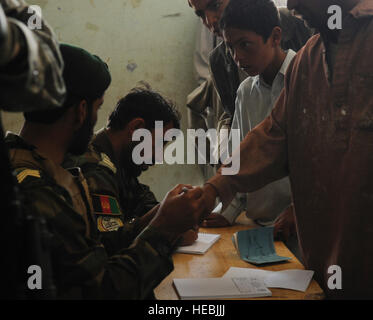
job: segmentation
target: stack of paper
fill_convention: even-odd
[[[257,269],[247,268],[241,268],[231,267],[223,277],[226,278],[247,277],[252,278],[254,277],[263,281],[265,285],[269,288],[281,288],[288,289],[305,292],[307,289],[313,277],[314,271],[306,270],[301,270],[295,269],[280,271],[269,271]]]
[[[198,233],[198,238],[192,245],[179,247],[176,251],[176,252],[181,253],[198,254],[202,254],[206,253],[209,248],[220,238],[220,234],[216,234]]]
[[[247,298],[271,296],[272,294],[261,279],[241,277],[234,277],[232,278],[215,278],[193,279],[174,279],[173,281],[176,289],[179,295],[182,300],[201,299],[230,299]]]
[[[236,232],[232,237],[232,241],[238,252],[242,260],[246,261],[250,263],[259,265],[269,263],[275,263],[290,260],[290,257],[286,257],[278,256],[275,250],[273,236],[273,227],[264,227],[262,228],[252,229]]]

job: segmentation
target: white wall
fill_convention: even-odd
[[[112,85],[107,92],[104,105],[100,112],[96,130],[105,125],[107,117],[118,99],[136,85],[138,81],[145,80],[154,88],[175,101],[183,116],[182,125],[185,130],[187,122],[187,114],[185,104],[188,93],[192,91],[196,85],[193,75],[193,55],[195,30],[197,25],[197,19],[185,0],[35,0],[28,3],[41,6],[44,17],[54,29],[60,41],[80,46],[98,55],[108,63],[113,79]],[[199,168],[195,165],[158,165],[142,175],[141,181],[149,185],[160,201],[170,188],[179,183],[202,184],[202,178]],[[4,114],[3,121],[5,129],[18,132],[23,122],[21,115]]]

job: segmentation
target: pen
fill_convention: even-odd
[[[187,187],[183,187],[181,193],[187,193],[189,189]]]

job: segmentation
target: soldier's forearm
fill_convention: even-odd
[[[158,210],[160,205],[158,204],[149,211],[143,216],[139,219],[139,228],[138,232],[141,232],[145,227],[149,225],[150,222],[154,217]]]
[[[101,284],[102,292],[104,298],[114,299],[146,299],[149,295],[159,284],[174,268],[171,254],[176,250],[161,233],[156,228],[148,227],[138,236],[130,247],[122,250],[115,255],[109,258],[105,266],[106,272]],[[107,291],[106,288],[115,288],[115,290]]]

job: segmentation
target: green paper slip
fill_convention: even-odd
[[[274,227],[265,227],[261,228],[253,229],[248,230],[240,231],[233,235],[232,240],[242,260],[246,261],[253,264],[259,265],[264,264],[281,262],[286,261],[292,259],[289,257],[285,257],[277,255],[274,245],[273,232]]]

